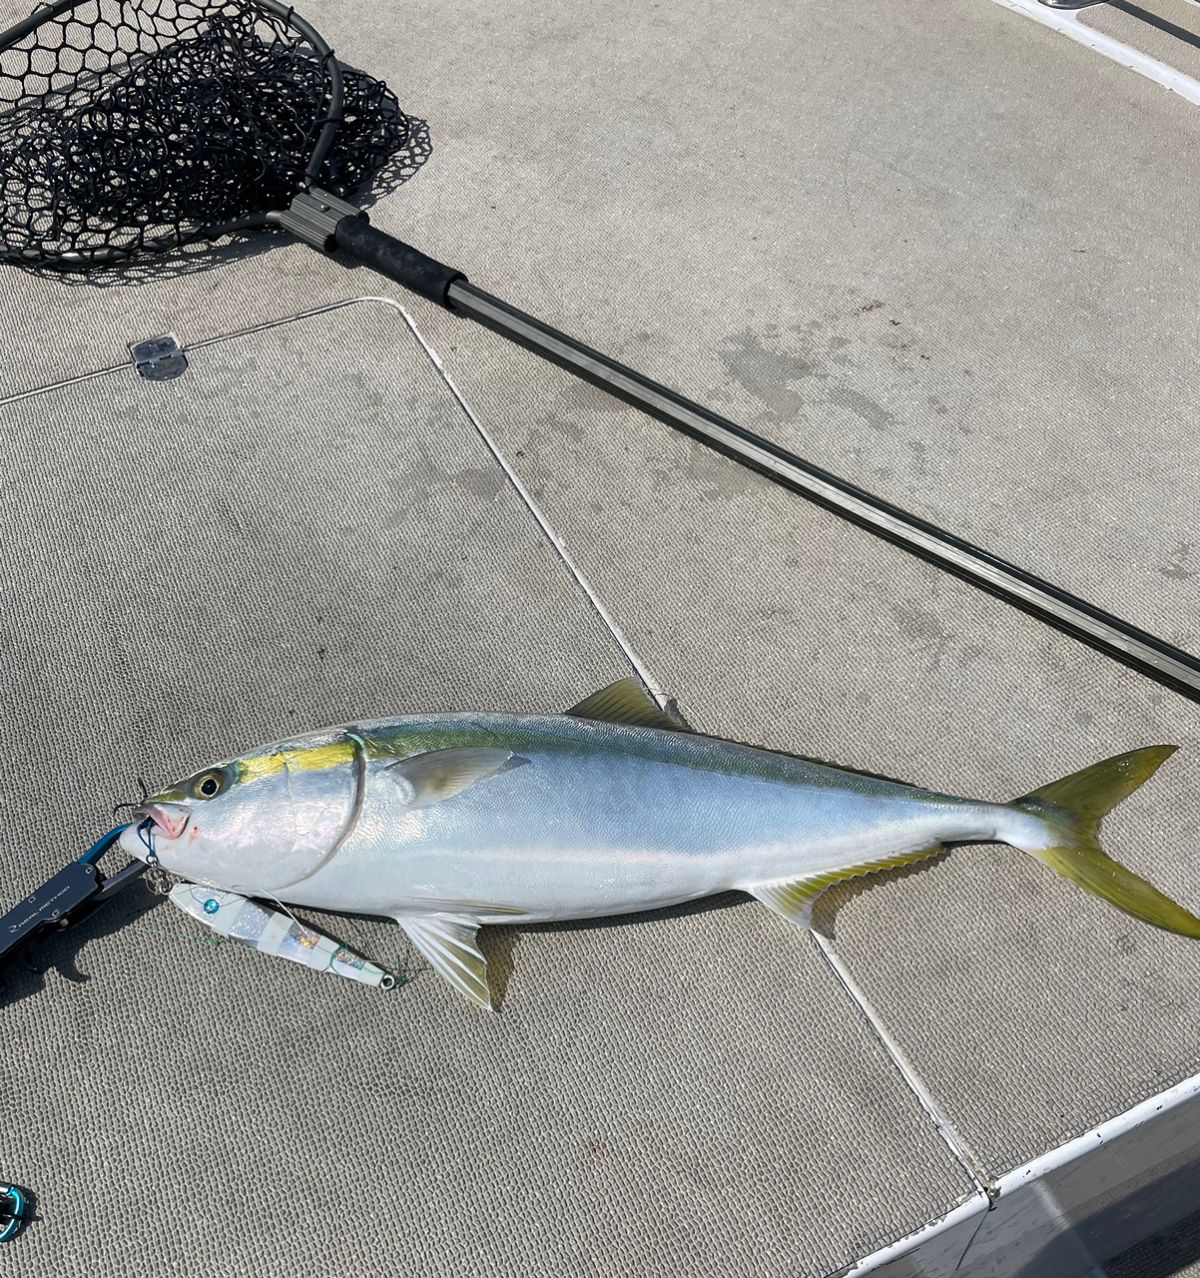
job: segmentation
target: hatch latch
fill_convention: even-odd
[[[129,349],[134,368],[140,376],[148,380],[159,381],[171,380],[180,376],[187,370],[188,362],[184,349],[175,334],[169,333],[157,337],[129,344]]]

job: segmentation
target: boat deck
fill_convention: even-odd
[[[84,280],[1,270],[4,512],[0,784],[5,900],[13,900],[104,831],[112,803],[250,745],[321,724],[427,709],[558,710],[636,667],[702,730],[980,797],[1006,799],[1110,754],[1165,740],[1183,749],[1106,824],[1106,848],[1199,910],[1200,725],[1194,705],[371,274],[267,234]],[[14,974],[4,993],[0,1175],[36,1190],[39,1219],[0,1254],[0,1275],[711,1275],[822,1278],[949,1214],[939,1266],[889,1272],[946,1274],[998,1219],[988,1199],[1029,1163],[1198,1074],[1200,946],[1132,922],[1010,849],[985,847],[829,894],[819,909],[823,944],[740,897],[610,925],[493,930],[483,941],[504,990],[500,1015],[478,1015],[418,963],[390,922],[324,919],[348,942],[413,979],[386,996],[222,945],[139,886],[42,952],[45,975]],[[1200,650],[1200,457],[1195,442],[1200,108],[993,0],[848,5],[600,0],[586,7],[437,0],[404,8],[335,0],[309,15],[345,60],[385,77],[422,126],[410,165],[370,215],[488,289],[810,459],[1193,651]],[[137,377],[126,345],[168,331],[188,346],[188,373],[167,383]],[[1200,1123],[1181,1105],[1163,1142],[1163,1175],[1192,1165]],[[1100,1190],[1058,1190],[1070,1221],[1092,1213]]]

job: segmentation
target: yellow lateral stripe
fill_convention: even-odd
[[[321,771],[353,762],[355,750],[353,742],[347,738],[296,750],[276,751],[266,754],[246,756],[238,761],[239,780],[244,784],[277,775],[286,768],[294,772]]]

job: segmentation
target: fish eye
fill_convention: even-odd
[[[200,775],[194,782],[192,786],[192,793],[195,798],[205,800],[215,798],[227,787],[227,776],[222,770],[214,769]]]

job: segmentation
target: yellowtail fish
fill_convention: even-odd
[[[581,919],[650,910],[740,888],[792,922],[808,927],[813,900],[839,880],[928,858],[950,844],[1005,842],[1140,920],[1183,935],[1200,937],[1200,920],[1101,851],[1097,838],[1101,817],[1151,776],[1175,747],[1154,745],[1107,760],[1005,804],[957,797],[699,734],[657,705],[634,680],[623,680],[558,716],[463,713],[424,715],[344,726],[267,746],[209,768],[147,799],[121,842],[126,851],[196,883],[297,906],[394,917],[429,963],[456,989],[482,1007],[493,1005],[476,932],[485,924]]]

